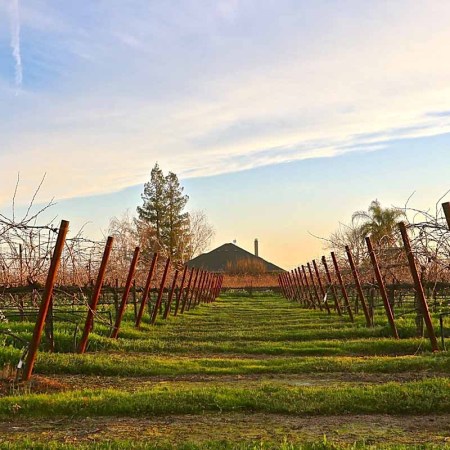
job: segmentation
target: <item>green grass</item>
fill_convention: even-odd
[[[54,374],[68,374],[118,376],[157,376],[174,377],[184,375],[238,375],[261,374],[293,374],[345,372],[358,373],[405,373],[417,371],[425,371],[442,374],[450,373],[450,356],[446,354],[423,354],[416,356],[384,357],[312,357],[238,358],[216,357],[164,356],[151,356],[131,353],[125,354],[92,353],[85,355],[50,354],[40,354],[36,366],[36,372],[49,375]]]
[[[432,379],[424,381],[404,383],[387,383],[378,385],[317,387],[292,387],[266,383],[248,389],[237,386],[230,387],[210,386],[201,387],[193,386],[157,386],[152,389],[133,392],[110,389],[61,392],[56,394],[48,394],[13,396],[0,398],[0,418],[6,419],[12,416],[41,417],[76,416],[80,417],[105,416],[141,416],[175,414],[200,414],[206,412],[227,412],[240,411],[305,415],[356,414],[411,414],[450,413],[450,379]]]
[[[450,414],[450,380],[446,377],[450,372],[450,355],[444,352],[432,354],[427,338],[416,338],[414,313],[397,319],[401,340],[392,339],[382,310],[376,310],[376,327],[367,328],[361,313],[353,324],[345,317],[304,309],[277,296],[228,296],[211,305],[203,305],[181,316],[164,321],[159,317],[156,326],[148,325],[148,313],[140,330],[134,329],[132,306],[127,309],[118,340],[109,338],[109,326],[99,321],[91,334],[88,353],[84,355],[73,354],[74,324],[55,321],[56,353],[47,353],[44,339],[34,372],[49,377],[60,375],[60,383],[78,387],[48,394],[31,394],[28,386],[19,387],[22,395],[0,397],[0,420],[24,420],[38,423],[56,417],[74,420],[91,417],[167,417],[169,422],[171,415],[202,415],[226,413],[261,414],[285,414],[294,417],[382,414],[397,415]],[[101,442],[76,444],[76,448],[220,449],[318,449],[373,448],[363,440],[333,443],[325,439],[299,443],[295,440],[281,441],[279,431],[275,440],[253,441],[238,435],[220,441],[210,440],[217,436],[209,435],[206,442],[181,443],[174,434],[168,443],[163,438],[148,442],[136,440],[118,441],[114,436],[102,437]],[[0,439],[0,448],[75,448],[69,443],[52,442],[49,435],[41,446],[40,439],[29,441],[31,431],[4,442]],[[339,374],[336,379],[307,387],[278,382],[276,376],[302,374],[313,380],[320,373]],[[17,363],[21,353],[20,346],[9,338],[3,338],[4,347],[0,347],[0,366]],[[5,325],[18,335],[27,339],[32,335],[33,323],[17,320]],[[93,389],[79,390],[90,382],[83,375],[118,377],[113,381],[96,383]],[[370,374],[392,374],[379,380],[402,380],[395,374],[405,374],[405,382],[378,382],[377,376],[365,377]],[[343,383],[345,373],[360,374],[361,383]],[[404,448],[400,446],[389,446],[389,435],[387,431],[386,448]],[[237,376],[230,381],[220,377],[227,375]],[[137,377],[132,380],[121,381],[120,377]],[[150,377],[140,384],[139,377]],[[206,382],[204,376],[214,377]]]
[[[159,320],[155,327],[144,323],[140,330],[135,329],[133,325],[132,306],[128,308],[118,340],[109,339],[109,328],[103,323],[98,323],[90,337],[89,351],[136,352],[154,354],[238,354],[311,356],[404,355],[430,350],[429,340],[414,338],[415,330],[413,316],[397,319],[401,340],[397,342],[390,337],[391,332],[381,311],[377,313],[377,327],[367,328],[361,315],[357,317],[356,323],[352,323],[345,317],[339,317],[335,314],[329,315],[324,312],[303,310],[297,304],[289,303],[277,297],[230,298],[207,306],[203,305],[182,316],[165,321]],[[56,352],[72,352],[74,347],[74,325],[63,322],[55,322],[55,330]],[[31,337],[33,324],[29,322],[16,322],[8,324],[12,331],[27,340]],[[5,344],[12,344],[12,338],[6,338]]]

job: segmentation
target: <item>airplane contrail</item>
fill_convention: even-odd
[[[20,42],[20,25],[19,4],[19,0],[11,0],[11,39],[10,44],[12,51],[12,55],[14,59],[15,63],[15,84],[18,89],[22,85],[23,77],[23,73],[21,53]]]

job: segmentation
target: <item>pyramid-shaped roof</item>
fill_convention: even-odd
[[[225,272],[228,265],[236,265],[237,261],[246,260],[262,262],[264,263],[267,272],[283,272],[285,270],[247,251],[232,243],[227,243],[209,252],[200,255],[187,262],[187,266],[191,268],[197,268],[213,272]]]

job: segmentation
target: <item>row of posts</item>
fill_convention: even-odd
[[[196,268],[189,270],[186,265],[182,270],[175,270],[172,282],[168,289],[168,296],[162,316],[167,319],[174,303],[174,317],[193,308],[201,303],[210,303],[215,301],[219,294],[223,283],[223,275],[219,275]],[[70,222],[63,220],[61,223],[51,262],[31,342],[29,346],[22,377],[23,381],[28,381],[31,377],[47,316],[52,304],[53,291]],[[106,243],[99,270],[89,304],[88,311],[81,339],[77,350],[80,354],[85,353],[102,289],[106,270],[113,245],[113,237],[108,237]],[[128,273],[120,305],[117,311],[115,322],[110,337],[117,338],[125,311],[128,303],[128,299],[135,275],[140,253],[140,248],[136,246]],[[138,312],[135,319],[135,327],[139,329],[141,325],[145,308],[148,302],[151,289],[154,282],[154,276],[159,255],[155,252],[151,262]],[[163,305],[163,296],[171,263],[171,258],[167,258],[157,294],[156,302],[150,312],[150,324],[155,324],[158,314]],[[181,280],[177,290],[177,283],[181,274]]]
[[[347,314],[351,322],[354,322],[354,316],[351,308],[348,294],[335,253],[331,251],[331,259],[342,296],[343,305],[339,300],[336,286],[333,282],[330,270],[325,256],[321,257],[326,280],[322,280],[316,260],[279,275],[278,281],[283,293],[286,298],[300,302],[304,307],[325,310],[330,314],[332,309],[339,315]],[[401,221],[398,225],[403,242],[419,305],[420,312],[425,323],[433,351],[439,350],[435,333],[421,279],[418,270],[405,223]],[[398,333],[392,308],[381,272],[379,263],[370,238],[366,236],[365,240],[386,315],[394,338],[399,339]],[[355,264],[353,256],[349,246],[345,246],[345,251],[350,266],[357,295],[365,316],[366,324],[369,327],[373,326],[372,314],[369,310],[358,270]],[[450,228],[450,204],[444,204],[444,209]],[[328,299],[328,293],[331,293],[333,302],[331,308]]]

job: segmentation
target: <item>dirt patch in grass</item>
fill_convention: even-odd
[[[188,415],[145,418],[97,418],[75,419],[69,418],[55,421],[27,420],[0,422],[0,443],[29,439],[37,442],[53,440],[68,443],[95,442],[114,440],[134,439],[144,441],[151,439],[156,443],[204,442],[210,440],[227,440],[233,442],[255,441],[280,442],[285,438],[290,442],[304,442],[320,440],[325,434],[329,441],[339,443],[351,443],[363,441],[367,444],[420,444],[431,443],[441,445],[450,443],[450,415],[434,416],[435,415],[401,417],[381,415],[360,415],[313,417],[300,417],[280,415],[252,414],[236,414],[227,414]]]
[[[17,382],[13,377],[9,378],[0,379],[0,397],[12,395],[22,395],[30,393],[51,393],[60,392],[69,388],[69,386],[62,380],[60,380],[56,377],[47,377],[36,375],[28,382]]]

